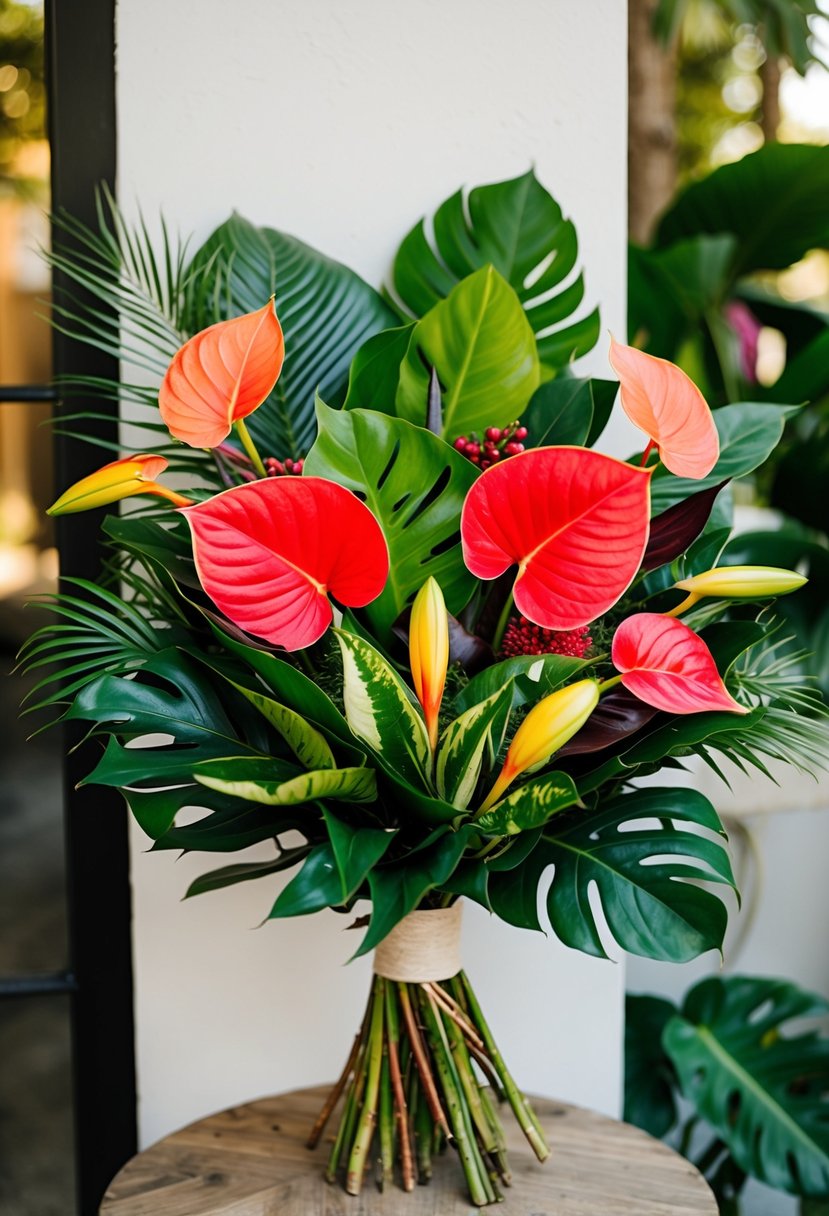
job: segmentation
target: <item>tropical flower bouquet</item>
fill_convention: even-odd
[[[712,414],[694,384],[675,366],[613,341],[622,408],[643,433],[643,451],[627,462],[595,450],[618,385],[574,378],[569,362],[597,341],[598,317],[569,320],[581,297],[574,229],[533,175],[453,197],[403,241],[387,296],[294,239],[233,217],[191,258],[166,238],[164,257],[104,199],[99,233],[65,220],[76,251],[54,253],[54,263],[107,307],[60,303],[59,324],[144,369],[137,382],[65,386],[127,402],[157,451],[117,459],[65,491],[51,511],[67,514],[146,494],[142,508],[102,520],[111,555],[109,585],[68,587],[51,605],[62,620],[35,633],[23,653],[29,667],[56,662],[61,682],[40,697],[105,742],[88,781],[118,788],[156,848],[230,853],[270,841],[270,857],[209,870],[187,895],[294,871],[268,913],[275,920],[329,908],[351,914],[356,956],[376,951],[368,1007],[343,1071],[309,1137],[313,1146],[338,1112],[325,1174],[358,1194],[370,1162],[382,1184],[426,1182],[441,1147],[457,1149],[473,1204],[493,1203],[510,1177],[498,1107],[505,1100],[541,1161],[549,1151],[539,1123],[504,1062],[457,951],[462,896],[521,929],[539,929],[538,886],[553,869],[544,902],[551,929],[564,944],[603,958],[610,943],[648,957],[682,961],[722,944],[727,915],[716,889],[734,886],[721,823],[705,796],[670,779],[688,755],[763,768],[770,757],[808,768],[825,754],[822,708],[782,656],[769,601],[804,582],[796,572],[716,565],[730,528],[729,480],[755,469],[779,439],[789,407],[736,403]],[[637,786],[633,779],[666,769],[666,784]],[[71,428],[94,410],[63,417]]]

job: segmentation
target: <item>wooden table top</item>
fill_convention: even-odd
[[[100,1209],[101,1216],[476,1216],[465,1191],[462,1171],[451,1151],[435,1160],[432,1182],[406,1195],[398,1186],[379,1194],[368,1172],[361,1196],[351,1197],[321,1178],[329,1146],[326,1140],[312,1153],[303,1144],[327,1091],[317,1088],[295,1091],[226,1110],[175,1132],[131,1160],[112,1182]],[[503,1216],[717,1216],[717,1205],[708,1187],[694,1167],[663,1144],[634,1127],[577,1107],[542,1099],[532,1101],[549,1137],[553,1156],[542,1166],[536,1160],[507,1108],[502,1111],[514,1180],[502,1203],[481,1211]]]

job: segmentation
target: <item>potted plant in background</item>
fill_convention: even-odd
[[[269,912],[274,920],[329,908],[355,915],[356,954],[377,951],[366,1014],[340,1079],[309,1137],[314,1144],[343,1096],[326,1173],[359,1193],[369,1160],[379,1159],[382,1183],[428,1181],[435,1151],[456,1148],[473,1203],[493,1203],[510,1177],[496,1101],[505,1098],[540,1160],[549,1152],[531,1106],[512,1079],[456,951],[460,899],[472,899],[518,928],[540,929],[537,896],[542,876],[555,867],[545,904],[551,928],[565,944],[603,958],[608,942],[587,895],[595,885],[609,932],[625,950],[679,962],[721,945],[727,916],[715,888],[734,885],[722,828],[711,802],[692,789],[631,783],[697,754],[716,767],[716,754],[762,769],[769,756],[809,769],[826,754],[819,698],[763,674],[776,629],[769,602],[805,581],[787,569],[717,566],[729,520],[722,488],[766,459],[795,406],[732,403],[712,415],[695,385],[675,366],[614,342],[611,353],[625,411],[644,433],[643,451],[627,462],[594,451],[616,396],[616,382],[574,379],[568,365],[597,341],[598,315],[572,321],[583,295],[574,228],[533,174],[452,197],[403,240],[386,296],[293,238],[233,216],[192,257],[169,241],[158,258],[145,228],[130,229],[112,202],[102,198],[98,233],[62,219],[76,249],[51,255],[69,277],[118,313],[61,302],[57,323],[141,366],[142,377],[64,386],[86,394],[113,395],[139,410],[153,453],[119,458],[62,493],[52,511],[73,512],[144,494],[142,509],[103,520],[111,555],[109,585],[69,587],[51,602],[62,623],[39,630],[23,650],[28,667],[55,663],[33,708],[57,707],[105,745],[87,781],[118,787],[156,848],[231,852],[272,840],[271,859],[214,868],[191,885],[188,896],[296,870]],[[89,410],[64,416],[62,426],[78,427]],[[205,811],[194,823],[176,821],[190,807]],[[129,745],[162,731],[164,742]]]

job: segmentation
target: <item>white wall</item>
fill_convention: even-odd
[[[138,198],[148,216],[162,207],[172,224],[201,238],[235,207],[254,220],[293,232],[380,283],[402,234],[463,182],[472,185],[524,172],[531,162],[578,225],[591,302],[602,302],[604,328],[624,334],[626,119],[626,5],[616,0],[308,0],[293,4],[259,0],[120,0],[118,11],[119,192],[127,208]],[[145,1143],[188,1120],[229,1103],[333,1076],[352,1038],[368,982],[366,963],[342,968],[353,947],[334,913],[255,929],[276,894],[270,880],[179,904],[190,877],[211,866],[210,859],[147,857],[136,829],[133,868],[141,1135]],[[523,1084],[613,1113],[618,1107],[623,966],[589,960],[542,938],[513,931],[473,908],[464,934],[469,969],[486,1000],[497,1035]],[[604,355],[593,355],[589,367],[606,374]]]

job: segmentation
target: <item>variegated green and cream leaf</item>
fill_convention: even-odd
[[[269,762],[253,761],[247,757],[231,757],[204,762],[194,769],[194,779],[208,788],[264,805],[297,805],[317,799],[330,799],[354,802],[371,802],[377,797],[375,771],[365,767],[326,768],[305,772],[283,779],[276,774],[269,778],[264,771]]]
[[[332,769],[336,767],[336,760],[326,738],[299,714],[269,697],[234,681],[228,680],[265,718],[280,735],[302,765],[308,769]]]
[[[528,782],[512,792],[487,812],[474,821],[476,827],[482,834],[499,837],[514,835],[543,826],[556,813],[580,801],[578,791],[571,777],[563,772],[553,772]]]
[[[429,788],[430,751],[425,724],[419,711],[414,706],[404,683],[383,656],[365,640],[343,629],[335,629],[335,634],[341,649],[343,665],[343,694],[346,719],[353,734],[374,754],[384,767],[418,788]]]
[[[500,748],[510,715],[513,695],[511,679],[504,686],[483,701],[469,708],[451,723],[442,734],[438,747],[436,761],[436,782],[439,795],[458,808],[465,809],[472,798],[481,772],[484,756],[487,751],[491,762]]]

